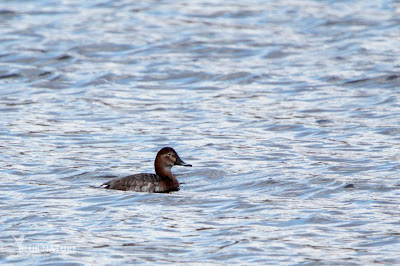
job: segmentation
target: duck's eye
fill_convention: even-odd
[[[170,153],[168,153],[168,156],[172,156],[172,154]]]

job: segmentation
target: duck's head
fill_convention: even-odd
[[[155,167],[156,169],[160,167],[163,168],[167,168],[169,169],[173,167],[171,166],[178,165],[185,166],[189,166],[191,167],[192,165],[186,163],[182,160],[174,149],[169,147],[163,147],[158,153],[156,157],[155,163]]]

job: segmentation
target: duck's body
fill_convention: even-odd
[[[104,184],[103,183],[104,188],[111,189],[116,189],[125,191],[130,190],[140,192],[155,192],[155,193],[175,191],[179,190],[179,182],[175,177],[171,180],[167,180],[156,175],[157,174],[143,173],[139,173],[141,174],[136,174],[112,180]]]
[[[155,168],[156,174],[144,173],[136,174],[125,177],[112,180],[102,185],[105,188],[110,189],[125,190],[130,190],[140,192],[149,192],[164,193],[179,190],[179,184],[178,180],[174,177],[171,171],[172,165],[192,166],[189,164],[187,164],[182,161],[174,149],[169,147],[165,147],[159,151],[156,157],[155,162]]]

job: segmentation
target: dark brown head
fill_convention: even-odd
[[[188,164],[181,160],[179,156],[173,148],[167,147],[163,147],[157,154],[155,161],[155,166],[156,174],[160,176],[169,176],[171,174],[171,170],[172,166],[176,165],[187,166],[193,166],[189,164]]]

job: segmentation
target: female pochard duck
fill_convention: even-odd
[[[157,154],[154,165],[156,174],[144,173],[136,174],[125,177],[112,180],[102,185],[102,187],[109,189],[125,190],[130,190],[140,192],[147,192],[164,193],[179,190],[179,183],[172,173],[171,169],[173,165],[193,166],[182,161],[174,149],[169,147],[163,147]]]

